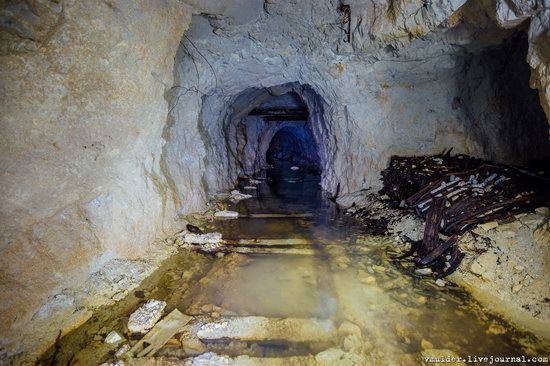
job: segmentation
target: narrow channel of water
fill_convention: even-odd
[[[444,287],[437,286],[433,278],[414,275],[411,263],[391,260],[398,249],[390,238],[370,236],[364,233],[359,222],[342,214],[333,203],[322,196],[318,178],[285,167],[285,171],[275,171],[276,182],[259,184],[257,189],[248,191],[254,198],[242,201],[233,207],[244,218],[206,223],[208,231],[220,231],[225,239],[279,239],[278,249],[293,248],[295,254],[230,254],[223,257],[184,251],[172,258],[136,292],[112,307],[102,309],[88,322],[62,339],[61,347],[56,358],[58,364],[97,364],[111,359],[116,348],[103,342],[104,336],[113,329],[124,335],[127,318],[143,301],[152,298],[167,301],[169,310],[176,308],[187,314],[212,316],[212,306],[219,310],[215,316],[230,317],[261,316],[271,318],[300,318],[330,320],[336,326],[351,323],[361,328],[361,339],[338,338],[324,343],[293,342],[293,333],[284,339],[267,342],[248,342],[228,341],[206,343],[207,350],[232,356],[246,354],[257,357],[285,357],[320,352],[333,346],[360,355],[365,365],[418,365],[421,361],[421,352],[428,349],[449,350],[460,356],[546,356],[550,354],[550,346],[532,335],[518,330],[502,319],[485,311],[465,292],[449,284]],[[255,218],[254,214],[264,213],[295,214],[312,214],[305,217]],[[176,341],[159,354],[183,357],[192,356],[178,349]],[[292,246],[281,239],[292,239],[299,244]]]

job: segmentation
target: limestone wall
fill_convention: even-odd
[[[20,350],[26,356],[40,352],[53,341],[61,329],[65,330],[89,316],[69,289],[80,288],[89,275],[114,258],[138,259],[150,255],[150,243],[164,230],[172,230],[174,205],[162,172],[162,134],[167,114],[166,90],[172,86],[174,55],[191,16],[177,0],[143,1],[71,1],[8,2],[2,5],[2,43],[0,61],[1,105],[0,124],[2,128],[0,161],[2,172],[0,187],[2,235],[0,246],[0,321],[2,354]]]
[[[531,97],[514,102],[513,91],[507,97],[503,91],[509,81],[528,76],[527,68],[519,65],[526,54],[519,52],[510,61],[503,40],[513,38],[516,30],[498,27],[495,4],[490,2],[429,2],[427,10],[418,11],[419,2],[402,2],[404,7],[397,18],[359,3],[351,5],[354,22],[363,21],[354,28],[351,43],[342,42],[341,28],[328,26],[341,22],[341,14],[326,1],[313,9],[306,3],[288,5],[283,2],[271,1],[266,4],[266,11],[247,23],[234,25],[209,16],[195,16],[178,54],[174,114],[174,129],[191,130],[196,120],[201,132],[191,150],[206,154],[201,163],[205,170],[202,177],[198,166],[191,170],[196,182],[202,182],[209,193],[218,193],[229,188],[238,174],[247,172],[254,136],[247,136],[242,128],[247,112],[276,93],[275,89],[294,90],[308,102],[300,88],[308,87],[320,107],[313,128],[323,164],[323,188],[334,193],[340,185],[341,194],[379,185],[379,174],[393,154],[407,155],[439,153],[453,146],[453,153],[466,153],[501,162],[521,163],[538,156],[550,147],[540,123],[545,118],[536,112],[538,101]],[[495,58],[513,64],[503,68],[486,56],[492,52],[501,55]],[[174,138],[174,147],[181,156],[188,156],[190,152]],[[532,94],[524,80],[515,93],[520,94]],[[379,2],[382,9],[386,9],[384,2]],[[189,179],[187,174],[178,181]]]

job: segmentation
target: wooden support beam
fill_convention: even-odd
[[[271,109],[256,109],[252,110],[249,114],[251,116],[258,116],[263,118],[267,121],[284,121],[295,120],[299,121],[306,120],[309,116],[309,112],[307,108],[273,108]]]

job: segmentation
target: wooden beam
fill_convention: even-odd
[[[263,118],[267,121],[277,121],[300,120],[306,120],[309,116],[309,112],[307,108],[273,108],[269,109],[255,109],[250,112],[249,115],[254,116],[259,116]]]

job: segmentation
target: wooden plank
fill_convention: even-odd
[[[214,322],[205,324],[200,327],[197,332],[197,337],[202,340],[216,340],[231,339],[245,341],[253,341],[286,340],[292,342],[330,342],[337,336],[335,326],[331,320],[324,320],[313,318],[270,318],[258,316],[249,316],[247,317],[234,317],[222,318]]]
[[[314,249],[308,248],[283,248],[261,247],[230,246],[228,246],[219,250],[220,252],[229,253],[252,254],[271,254],[294,255],[301,255],[310,256],[317,255],[318,251]]]
[[[273,213],[252,213],[254,214],[242,215],[239,217],[241,218],[258,219],[267,219],[288,218],[306,218],[311,217],[314,215],[310,213],[283,214]]]
[[[176,308],[154,326],[129,352],[131,354],[140,357],[152,356],[177,333],[193,318],[182,313],[177,309]]]
[[[441,255],[447,250],[453,246],[457,241],[458,237],[458,235],[453,235],[455,236],[452,236],[448,239],[442,244],[437,247],[428,254],[420,259],[419,263],[423,265],[428,265],[426,264],[430,263],[436,259]]]
[[[241,239],[236,242],[226,242],[225,244],[233,245],[234,244],[243,246],[248,245],[268,246],[275,245],[280,246],[285,245],[289,246],[302,245],[311,245],[315,243],[312,240],[300,238],[282,238],[280,239]]]
[[[420,253],[418,254],[423,255],[432,251],[438,246],[439,242],[439,234],[440,224],[443,217],[443,213],[445,206],[446,198],[435,198],[432,205],[428,211],[426,219],[426,223],[424,232],[424,236],[422,244],[423,249],[424,253]]]
[[[243,356],[231,357],[223,355],[218,359],[224,360],[215,364],[224,365],[269,366],[320,366],[313,355],[301,356],[277,357],[257,357]],[[180,360],[166,359],[160,359],[163,360],[154,365],[171,366],[180,366],[184,364]],[[196,356],[194,357],[184,360],[190,365],[207,365],[202,356]],[[143,366],[136,364],[131,364],[128,366]]]
[[[462,227],[462,222],[469,221],[469,223],[475,224],[480,223],[486,221],[481,217],[493,210],[501,210],[507,207],[512,206],[519,203],[524,203],[531,200],[536,199],[533,197],[520,197],[517,198],[481,207],[473,211],[466,212],[462,215],[458,215],[448,222],[448,223],[444,230],[450,232],[458,228]],[[506,212],[507,211],[503,210],[503,217]],[[490,216],[494,219],[496,217],[493,215]],[[475,219],[472,221],[469,220]]]

